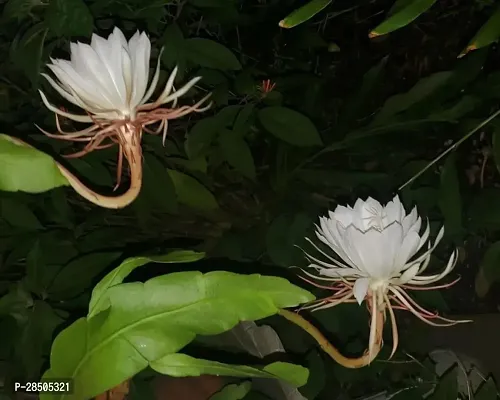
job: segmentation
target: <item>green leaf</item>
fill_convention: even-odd
[[[359,88],[347,101],[340,115],[339,116],[341,124],[345,127],[352,123],[359,116],[362,111],[367,112],[364,109],[366,104],[371,98],[374,91],[379,85],[384,73],[388,57],[385,57],[373,67],[363,76],[363,80]]]
[[[0,190],[13,192],[18,191],[22,191],[32,193],[38,193],[47,191],[60,186],[69,185],[68,181],[61,174],[53,159],[48,155],[33,148],[12,142],[7,135],[0,134]]]
[[[477,390],[474,394],[474,400],[497,400],[498,396],[498,392],[494,381],[491,377],[485,381]]]
[[[384,35],[401,28],[409,24],[430,8],[437,0],[412,0],[407,2],[405,6],[400,8],[379,25],[375,29],[370,32],[369,37],[372,38],[382,35]]]
[[[254,161],[250,148],[244,139],[239,136],[238,137],[234,131],[227,130],[220,136],[219,141],[222,152],[227,162],[237,171],[246,177],[252,180],[256,179],[256,173]]]
[[[428,77],[421,79],[406,93],[398,94],[391,97],[385,102],[383,107],[377,114],[374,121],[375,124],[388,119],[401,112],[407,111],[409,109],[420,102],[425,100],[432,94],[443,87],[450,79],[454,74],[450,71],[443,71],[432,74]]]
[[[182,263],[193,262],[201,260],[205,255],[204,253],[182,250],[176,250],[162,256],[136,257],[126,259],[116,268],[105,276],[93,289],[89,305],[89,311],[87,317],[90,318],[109,307],[109,300],[106,293],[109,288],[122,283],[125,278],[134,270],[150,262],[161,263]]]
[[[162,54],[162,62],[169,68],[173,69],[177,65],[179,66],[180,78],[181,78],[184,71],[185,64],[184,37],[180,29],[177,24],[170,24],[165,30],[162,41],[164,45],[164,50]]]
[[[278,138],[293,145],[302,147],[322,145],[322,141],[316,128],[309,118],[293,110],[283,107],[268,107],[258,111],[258,117],[265,129]]]
[[[6,19],[17,19],[18,22],[29,16],[32,9],[39,4],[38,0],[9,0],[5,6],[3,12],[3,17]]]
[[[58,272],[49,290],[49,297],[56,299],[65,299],[75,297],[91,287],[93,280],[108,267],[121,256],[121,253],[115,252],[95,252],[97,253],[86,254],[71,261]]]
[[[329,5],[333,0],[313,0],[308,3],[293,12],[278,23],[281,28],[292,28],[310,19]]]
[[[211,396],[209,400],[240,400],[244,398],[248,393],[251,390],[252,384],[249,380],[240,384],[231,384],[227,385],[220,391]]]
[[[478,273],[475,282],[475,289],[477,294],[480,298],[484,298],[487,294],[491,286],[496,282],[500,280],[500,242],[495,242],[490,245],[486,251],[480,264]]]
[[[251,128],[254,117],[255,105],[250,103],[245,105],[238,114],[234,123],[233,130],[235,134],[243,138]]]
[[[34,301],[30,293],[26,291],[22,284],[17,284],[6,294],[0,298],[0,315],[10,315],[15,318],[19,322],[24,322],[27,317],[28,309],[32,307],[34,303]]]
[[[204,186],[195,179],[183,173],[174,170],[168,169],[168,172],[174,184],[178,201],[181,203],[194,208],[207,211],[216,209],[218,208],[218,204],[213,194]]]
[[[500,228],[500,189],[494,188],[487,188],[482,190],[475,196],[473,198],[468,210],[469,221],[469,226],[473,229],[479,229],[496,230]]]
[[[73,398],[90,398],[104,392],[137,374],[151,363],[179,351],[198,335],[215,335],[229,330],[241,321],[257,320],[276,314],[280,308],[291,307],[315,299],[310,293],[293,285],[283,278],[255,275],[240,275],[227,272],[217,271],[204,274],[196,271],[175,273],[154,278],[144,283],[137,282],[115,285],[107,290],[111,307],[90,319],[81,318],[64,330],[56,338],[51,349],[50,370],[45,373],[44,378],[62,376],[73,379],[74,387]],[[284,376],[288,369],[285,365],[272,365],[263,370],[277,376]],[[307,377],[307,372],[301,369],[288,376],[291,381],[300,382]],[[64,399],[67,395],[40,395],[41,400]],[[121,368],[101,368],[111,362]]]
[[[37,300],[28,315],[28,319],[23,326],[23,330],[17,342],[15,351],[23,366],[23,378],[29,380],[37,380],[42,372],[41,369],[45,361],[44,355],[47,354],[51,344],[54,331],[64,321],[47,302]]]
[[[161,161],[152,154],[146,153],[144,156],[144,161],[143,165],[144,169],[144,183],[142,191],[145,197],[149,202],[159,209],[169,213],[176,213],[178,208],[177,199],[175,193],[175,187],[167,171],[167,169],[161,162]]]
[[[200,66],[222,70],[239,70],[242,68],[240,63],[234,54],[224,46],[212,40],[200,38],[191,38],[184,41],[186,56],[190,61]]]
[[[4,220],[8,222],[11,226],[25,230],[41,230],[43,227],[38,219],[28,206],[17,200],[17,201],[12,198],[4,198],[0,200],[1,210],[1,215]]]
[[[480,48],[485,47],[497,41],[500,37],[500,6],[498,6],[496,10],[493,14],[488,20],[480,29],[459,56],[460,58],[471,51],[476,50]]]
[[[462,202],[456,164],[456,155],[454,153],[447,158],[440,175],[440,185],[438,199],[439,206],[445,220],[445,232],[451,236],[461,235],[463,229],[462,224]]]
[[[205,153],[215,139],[221,127],[220,121],[214,117],[208,117],[197,122],[191,129],[188,134],[184,145],[187,156],[191,159],[194,159]]]
[[[75,36],[82,36],[87,37],[91,35],[94,27],[93,17],[87,5],[81,0],[50,0],[47,11],[45,15],[46,20],[52,32],[59,36],[64,36],[68,37]]]
[[[308,370],[300,366],[281,362],[277,362],[269,365],[261,369],[240,365],[232,365],[206,360],[194,358],[183,354],[177,353],[168,355],[150,363],[151,368],[163,374],[177,377],[190,376],[211,375],[241,377],[274,378],[282,379],[296,386],[301,386],[306,383],[308,375]]]
[[[29,289],[33,292],[40,294],[43,288],[43,279],[40,277],[43,276],[43,272],[45,265],[42,256],[41,248],[40,244],[40,240],[37,239],[34,244],[27,256],[26,261],[26,282]]]
[[[14,65],[29,78],[34,88],[38,87],[44,44],[48,31],[43,23],[40,23],[33,26],[20,38],[16,38],[12,43],[10,56]]]
[[[267,232],[266,239],[266,246],[268,254],[272,261],[277,265],[289,267],[294,262],[296,254],[301,252],[294,246],[299,244],[303,240],[307,230],[311,225],[312,221],[306,214],[300,213],[293,216],[281,215],[273,220]]]

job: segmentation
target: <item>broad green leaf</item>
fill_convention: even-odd
[[[498,391],[494,381],[491,377],[485,381],[474,394],[474,400],[497,400],[498,398]]]
[[[222,152],[229,165],[246,177],[252,180],[256,179],[256,173],[254,161],[250,148],[246,142],[242,137],[236,135],[234,131],[227,130],[221,134],[219,141]]]
[[[281,28],[292,28],[310,19],[329,5],[333,0],[313,0],[298,9],[294,11],[285,18],[278,23]]]
[[[179,66],[179,80],[183,77],[185,66],[184,36],[177,24],[170,24],[165,30],[162,40],[164,48],[162,55],[162,61],[167,67],[172,69],[176,66]]]
[[[38,193],[47,191],[59,186],[69,185],[68,181],[61,174],[53,159],[48,155],[33,148],[12,142],[7,135],[0,134],[0,190],[7,191],[22,191],[32,193]]]
[[[261,369],[240,365],[232,365],[206,360],[194,358],[180,353],[166,355],[166,356],[150,363],[151,368],[163,374],[177,377],[190,376],[211,375],[241,377],[274,378],[282,379],[296,386],[301,386],[306,383],[308,375],[308,370],[303,367],[282,362],[278,362],[268,365]]]
[[[497,41],[500,37],[500,6],[498,6],[496,10],[493,14],[488,20],[480,29],[459,56],[460,58],[469,52],[480,48],[485,47]]]
[[[222,70],[239,70],[242,68],[240,63],[234,54],[224,46],[212,40],[201,38],[191,38],[184,41],[186,56],[190,61],[198,65],[205,67]]]
[[[17,19],[18,22],[29,16],[32,9],[39,4],[38,0],[9,0],[5,6],[3,10],[3,17],[6,19]]]
[[[304,238],[307,230],[311,225],[312,221],[306,214],[301,213],[291,216],[281,215],[274,219],[268,229],[266,237],[266,244],[268,255],[275,264],[282,266],[290,266],[295,260],[296,254],[301,252],[295,246],[300,244]]]
[[[441,120],[447,120],[451,122],[455,122],[462,118],[467,114],[475,109],[478,105],[482,103],[482,99],[475,96],[469,96],[465,95],[454,104],[450,107],[433,113],[429,116],[430,119]]]
[[[477,229],[496,230],[500,228],[500,189],[494,188],[485,188],[472,198],[472,200],[468,210],[469,221],[469,226],[473,229]]]
[[[188,250],[176,250],[161,256],[137,257],[129,258],[123,261],[120,265],[110,272],[94,287],[89,305],[89,311],[87,317],[90,318],[109,306],[109,300],[106,295],[108,289],[123,282],[128,275],[137,268],[142,266],[150,262],[161,263],[183,263],[199,261],[204,258],[205,254]]]
[[[35,293],[40,294],[43,288],[43,279],[41,278],[45,265],[43,258],[40,244],[40,240],[36,239],[35,243],[26,258],[26,282],[28,287],[31,291]]]
[[[44,45],[48,30],[43,23],[39,23],[27,30],[21,38],[16,38],[13,42],[11,48],[10,56],[14,65],[28,77],[35,88],[38,86]]]
[[[177,199],[175,193],[175,187],[167,171],[167,168],[162,164],[160,160],[150,153],[146,153],[144,156],[144,161],[143,165],[144,171],[143,186],[142,191],[149,204],[153,205],[159,209],[171,213],[176,213],[178,208]]]
[[[373,30],[370,32],[369,37],[372,38],[382,35],[384,35],[401,28],[409,24],[430,8],[437,0],[410,0],[405,7],[401,7]]]
[[[22,284],[17,284],[6,294],[0,298],[0,315],[10,315],[15,318],[19,322],[23,322],[27,319],[28,310],[34,305],[34,301],[30,293],[24,288]]]
[[[251,389],[252,385],[251,381],[247,381],[239,384],[232,384],[226,385],[223,389],[211,396],[209,400],[240,400],[244,398],[248,393]]]
[[[234,123],[233,130],[235,134],[241,137],[244,137],[250,129],[252,125],[254,118],[255,105],[250,103],[245,105],[238,114],[236,119]]]
[[[202,210],[213,210],[218,208],[218,204],[213,194],[204,186],[192,177],[178,171],[168,169],[168,172],[174,184],[178,201],[181,203],[194,208]]]
[[[0,201],[2,219],[8,222],[11,226],[25,230],[41,230],[43,227],[38,219],[28,206],[19,201],[12,198],[2,198]]]
[[[221,127],[220,121],[214,117],[208,117],[199,121],[192,127],[187,136],[184,146],[187,156],[191,159],[197,158],[207,150],[215,139]]]
[[[100,160],[93,160],[89,159],[96,153],[91,153],[86,155],[85,159],[72,159],[70,163],[73,168],[77,171],[79,175],[97,185],[106,186],[108,187],[115,184],[114,178],[111,174],[108,168],[106,168]]]
[[[490,245],[486,251],[480,264],[478,273],[475,282],[475,290],[478,296],[481,298],[485,297],[489,291],[490,287],[496,282],[500,280],[500,242],[495,242]]]
[[[440,174],[439,205],[445,220],[445,232],[449,235],[453,237],[461,234],[463,229],[462,224],[462,202],[459,182],[456,164],[456,156],[454,152],[447,159]]]
[[[75,36],[83,36],[87,37],[91,35],[94,27],[93,17],[89,9],[83,0],[50,0],[47,11],[45,15],[46,21],[52,32],[59,36],[64,36],[68,37]]]
[[[62,376],[73,379],[74,387],[73,398],[90,398],[106,391],[145,369],[151,363],[179,351],[198,335],[215,335],[229,330],[241,321],[257,320],[276,314],[280,308],[291,307],[315,299],[310,293],[293,285],[283,278],[255,275],[240,275],[227,272],[217,271],[204,274],[196,271],[175,273],[154,278],[144,283],[137,282],[115,285],[107,290],[111,307],[90,319],[81,318],[64,330],[56,337],[51,350],[50,369],[45,373],[44,378]],[[287,371],[286,366],[273,364],[264,370],[276,376],[284,376]],[[288,380],[298,381],[308,377],[302,368],[299,373],[295,372]],[[39,396],[43,400],[68,398],[64,394]],[[102,368],[110,363],[120,368]]]
[[[325,386],[327,378],[327,372],[328,370],[320,352],[320,350],[312,350],[307,354],[306,358],[307,362],[307,366],[309,370],[309,378],[305,386],[301,387],[301,393],[304,395],[305,399],[316,399],[322,391]]]
[[[94,279],[122,255],[117,252],[95,252],[97,253],[86,254],[71,261],[59,271],[49,289],[49,297],[56,299],[65,299],[75,297],[91,287]]]
[[[204,156],[198,156],[198,157],[191,159],[177,158],[173,157],[169,157],[169,162],[180,166],[190,171],[195,172],[200,172],[206,175],[208,166],[207,158]]]
[[[419,80],[408,92],[395,95],[389,98],[384,104],[382,108],[375,117],[374,124],[378,124],[382,121],[385,121],[390,118],[401,112],[405,112],[413,106],[420,102],[425,100],[432,94],[443,87],[449,81],[453,74],[451,71],[443,71],[432,74],[428,77]]]
[[[23,378],[27,380],[37,380],[41,374],[43,365],[45,362],[45,355],[49,351],[54,331],[64,321],[49,304],[43,301],[36,300],[32,308],[29,312],[27,321],[22,325],[22,332],[16,344],[15,352],[22,365],[23,374]]]
[[[374,91],[379,86],[384,73],[388,57],[384,57],[376,65],[366,72],[359,88],[347,101],[342,111],[339,116],[340,122],[343,128],[353,123],[357,117],[363,117],[360,113],[365,112],[366,114],[365,106],[371,98]]]
[[[318,146],[323,143],[316,128],[309,118],[293,110],[283,107],[267,107],[258,112],[259,119],[265,129],[278,138],[293,145],[302,147],[313,146]]]
[[[444,374],[444,375],[440,377],[438,382],[434,391],[427,399],[430,400],[457,400],[458,394],[458,366],[454,366]]]

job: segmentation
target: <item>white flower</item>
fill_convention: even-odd
[[[452,252],[446,267],[440,274],[421,276],[429,264],[432,252],[444,235],[444,228],[441,228],[433,245],[429,241],[429,224],[421,234],[422,220],[418,215],[416,207],[407,215],[399,197],[395,196],[385,207],[371,197],[364,201],[358,199],[353,207],[339,206],[326,217],[321,217],[316,233],[318,239],[333,251],[337,257],[326,253],[310,240],[306,239],[328,260],[321,260],[305,253],[311,263],[308,267],[316,269],[321,277],[310,275],[317,279],[335,282],[335,285],[327,288],[334,290],[336,294],[313,305],[315,310],[331,307],[342,302],[351,302],[356,301],[360,304],[367,299],[373,319],[377,311],[389,311],[392,324],[394,340],[393,354],[397,346],[397,329],[393,308],[408,310],[422,320],[432,325],[438,325],[431,319],[443,321],[440,325],[450,325],[461,321],[452,321],[438,316],[422,308],[406,293],[404,289],[425,290],[447,287],[452,284],[430,287],[424,287],[440,280],[451,272],[457,261],[457,251]],[[371,334],[370,347],[373,346]]]
[[[179,118],[193,112],[201,112],[211,107],[199,108],[210,96],[205,97],[193,106],[177,107],[177,100],[191,89],[202,77],[195,77],[178,90],[173,87],[178,68],[174,68],[167,81],[164,89],[155,102],[147,103],[155,90],[158,83],[160,70],[160,56],[151,83],[148,88],[151,43],[146,34],[137,31],[127,43],[122,31],[115,27],[113,33],[106,39],[94,34],[90,45],[82,43],[70,43],[71,60],[52,59],[48,67],[57,78],[57,82],[47,74],[42,74],[53,88],[65,99],[83,110],[84,114],[74,114],[63,110],[49,103],[44,93],[40,91],[41,98],[47,108],[55,113],[59,136],[42,131],[49,136],[86,143],[85,149],[71,156],[77,157],[94,150],[118,144],[120,148],[118,168],[118,180],[120,176],[122,162],[121,157],[125,156],[131,166],[131,175],[133,176],[132,164],[139,165],[141,156],[140,145],[143,131],[155,134],[162,132],[164,141],[167,133],[168,120]],[[77,122],[93,124],[89,127],[77,132],[63,132],[59,124],[58,115]],[[159,126],[153,131],[148,130],[147,126],[159,122]],[[171,103],[169,107],[159,107]],[[135,173],[136,178],[140,178],[140,174]]]

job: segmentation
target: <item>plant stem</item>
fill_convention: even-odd
[[[371,353],[367,350],[363,356],[356,358],[352,358],[346,357],[330,343],[316,327],[297,313],[281,309],[278,313],[288,320],[301,328],[308,333],[331,358],[339,364],[347,368],[355,369],[363,367],[368,365],[376,358],[380,351],[382,346],[382,334],[384,322],[384,313],[379,311],[376,316],[376,340],[374,348]]]
[[[133,145],[123,147],[124,155],[128,162],[130,167],[130,187],[126,192],[118,196],[105,196],[97,193],[86,186],[73,174],[61,164],[54,160],[55,163],[62,175],[64,176],[75,191],[87,200],[103,208],[116,209],[124,208],[133,202],[137,197],[141,189],[142,183],[142,150],[140,141]],[[18,144],[33,148],[33,147],[20,139],[9,136],[10,140]]]
[[[438,156],[434,159],[416,174],[401,186],[398,189],[398,191],[409,185],[425,172],[432,166],[440,160],[446,155],[457,148],[461,144],[469,138],[475,133],[489,123],[499,115],[500,115],[500,109],[499,109],[489,117],[479,124],[473,129],[459,140]]]

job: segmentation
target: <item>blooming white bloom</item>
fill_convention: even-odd
[[[313,309],[327,308],[343,302],[351,302],[356,301],[360,304],[367,299],[373,319],[376,312],[389,310],[395,341],[394,351],[397,345],[397,328],[392,308],[408,310],[422,320],[432,325],[438,325],[431,319],[443,321],[446,326],[457,322],[440,317],[424,309],[408,296],[404,289],[425,290],[446,287],[451,284],[423,288],[440,280],[452,271],[457,261],[457,251],[452,252],[446,267],[440,274],[421,276],[429,264],[432,252],[444,235],[444,228],[441,228],[433,245],[429,241],[429,224],[421,234],[422,220],[418,215],[416,207],[407,215],[399,197],[395,196],[385,207],[371,197],[364,201],[358,199],[353,207],[339,206],[326,217],[321,217],[316,233],[318,239],[335,253],[337,257],[328,254],[311,241],[307,239],[327,260],[321,260],[305,253],[311,263],[309,267],[316,269],[322,280],[332,281],[336,284],[327,288],[335,290],[336,294],[313,305]]]
[[[107,39],[93,34],[90,45],[82,43],[70,43],[71,60],[52,59],[48,67],[53,73],[57,81],[47,74],[42,74],[53,88],[65,99],[83,110],[84,114],[74,114],[61,109],[49,103],[44,93],[40,91],[41,98],[47,108],[55,113],[59,135],[54,135],[43,131],[47,136],[87,143],[83,151],[73,154],[74,158],[94,150],[108,147],[116,144],[120,146],[118,169],[118,180],[121,172],[122,161],[121,157],[125,156],[131,166],[131,175],[138,170],[132,170],[132,164],[139,164],[141,157],[140,146],[143,130],[156,135],[162,131],[164,141],[167,133],[168,120],[179,118],[193,112],[201,112],[211,107],[199,108],[210,96],[205,97],[193,106],[177,107],[177,100],[191,89],[202,77],[195,77],[178,90],[173,87],[178,68],[173,69],[162,92],[155,102],[147,103],[155,90],[159,80],[160,68],[160,56],[151,83],[148,88],[151,43],[146,34],[137,31],[128,42],[121,31],[116,26]],[[77,132],[62,132],[57,115],[79,122],[93,124],[89,127]],[[150,131],[146,126],[160,122],[156,130]],[[169,107],[159,107],[171,103]],[[136,174],[136,178],[140,179],[140,174]]]

